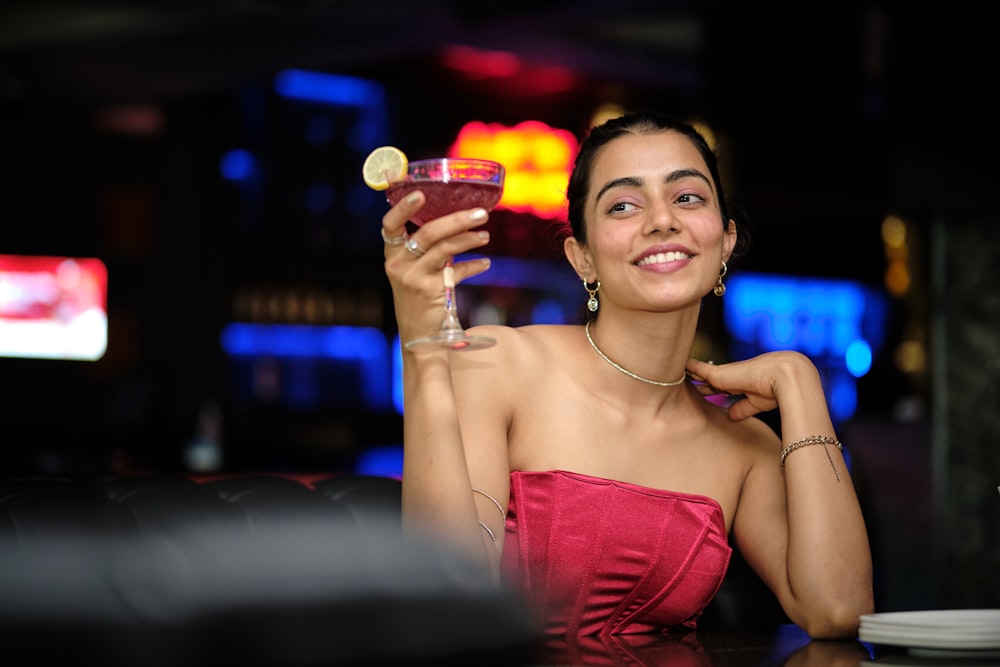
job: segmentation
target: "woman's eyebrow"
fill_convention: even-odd
[[[632,176],[614,179],[606,183],[597,193],[594,201],[597,201],[609,190],[616,187],[639,187],[643,185],[643,179]],[[711,182],[703,173],[696,169],[691,168],[687,169],[681,169],[673,171],[666,175],[664,182],[669,183],[691,177],[699,178],[711,188]]]
[[[595,198],[595,201],[600,200],[604,193],[613,188],[622,186],[635,187],[640,187],[643,183],[643,179],[636,177],[622,177],[607,182],[598,192]]]
[[[711,187],[711,182],[703,173],[696,169],[691,168],[687,169],[682,169],[671,172],[666,176],[665,181],[666,183],[670,183],[690,177],[695,177],[700,179]]]

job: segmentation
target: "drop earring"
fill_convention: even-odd
[[[726,292],[726,287],[723,282],[723,278],[727,273],[728,269],[727,265],[723,260],[717,282],[713,289],[713,293],[718,297],[722,297]]]
[[[596,280],[591,288],[591,284],[585,278],[582,283],[589,295],[589,298],[586,305],[589,312],[594,313],[598,311],[599,307],[599,302],[597,296],[598,291],[600,288],[600,281]]]

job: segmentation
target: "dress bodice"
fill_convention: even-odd
[[[533,605],[547,635],[624,634],[694,628],[699,616],[718,591],[727,569],[732,551],[728,543],[722,510],[716,501],[708,497],[651,488],[564,471],[532,472],[512,471],[502,566],[503,580]]]

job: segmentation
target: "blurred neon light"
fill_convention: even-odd
[[[740,273],[729,278],[723,306],[724,321],[742,357],[761,352],[785,349],[798,350],[813,359],[823,375],[824,386],[833,417],[845,420],[854,414],[858,403],[856,379],[870,372],[874,353],[884,343],[886,303],[880,294],[853,281],[789,276]]]
[[[0,356],[24,358],[96,361],[106,353],[108,341],[107,290],[108,277],[106,265],[100,259],[42,256],[0,255]]]
[[[247,180],[254,176],[258,169],[256,157],[248,151],[241,149],[236,149],[228,151],[224,154],[220,161],[220,172],[225,179],[238,182]]]
[[[855,377],[861,377],[868,373],[871,368],[873,356],[870,344],[864,340],[860,339],[851,343],[847,348],[845,355],[846,366],[849,372]]]
[[[366,405],[375,409],[388,407],[391,387],[389,348],[384,332],[373,327],[295,325],[291,324],[269,324],[234,322],[223,327],[220,339],[224,352],[234,357],[272,357],[279,360],[340,360],[357,362],[360,368],[361,385],[360,391]]]
[[[520,58],[510,52],[478,49],[466,46],[449,46],[442,52],[441,61],[443,66],[462,73],[469,79],[481,81],[508,79],[507,86],[522,95],[541,95],[565,92],[573,88],[576,84],[577,78],[571,69],[556,65],[526,67]]]
[[[490,285],[504,287],[513,287],[525,289],[542,289],[562,294],[571,299],[578,296],[578,281],[575,273],[567,262],[563,263],[532,259],[492,255],[490,267],[487,271],[465,279],[462,285]],[[469,254],[457,256],[456,261],[463,261],[476,256]]]
[[[370,447],[361,452],[357,458],[354,468],[355,473],[360,474],[401,478],[403,465],[403,448],[402,444]]]
[[[330,104],[361,107],[370,107],[382,105],[384,101],[384,89],[380,84],[356,77],[295,69],[288,69],[280,72],[275,78],[273,84],[275,92],[280,96]]]
[[[391,345],[392,351],[392,400],[395,411],[400,415],[404,414],[403,393],[402,361],[401,352],[401,341],[397,334],[393,340]]]
[[[502,51],[483,50],[465,46],[450,46],[444,50],[441,60],[445,66],[464,73],[473,78],[481,79],[514,76],[521,68],[521,60],[514,54]]]
[[[499,206],[515,211],[531,213],[540,217],[564,219],[566,214],[566,187],[578,143],[570,131],[553,128],[542,122],[529,120],[510,127],[496,123],[470,122],[462,127],[448,153],[451,157],[473,157],[498,161],[507,167],[504,194]]]
[[[727,280],[727,293],[724,299],[724,318],[729,331],[740,341],[756,344],[761,350],[795,349],[814,357],[835,357],[845,361],[850,346],[863,344],[871,348],[866,335],[882,336],[881,320],[884,307],[880,299],[853,281],[740,273]]]

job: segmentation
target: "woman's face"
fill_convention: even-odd
[[[666,131],[653,134],[626,135],[613,140],[600,150],[593,165],[585,211],[588,245],[584,250],[594,272],[590,276],[601,280],[602,309],[608,304],[655,310],[684,307],[700,301],[716,283],[723,259],[728,258],[735,240],[735,225],[730,222],[724,227],[716,192],[708,168],[697,149],[681,133]]]

